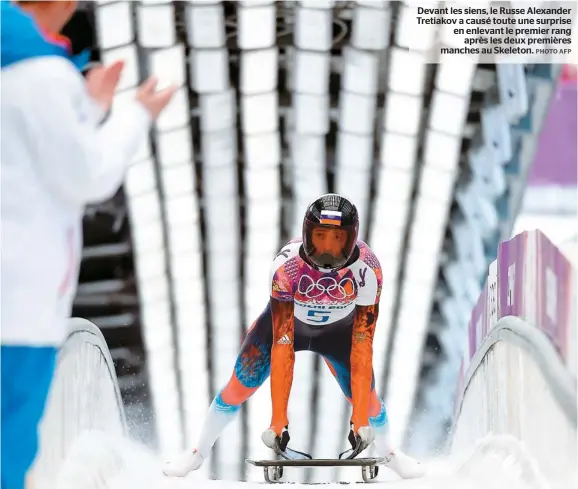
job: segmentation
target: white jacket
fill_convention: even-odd
[[[1,324],[1,344],[45,346],[59,345],[67,335],[66,327],[76,290],[82,246],[82,218],[85,204],[106,200],[115,194],[121,184],[127,167],[138,147],[146,136],[152,120],[145,108],[136,102],[121,113],[113,111],[108,121],[99,128],[103,115],[86,92],[84,79],[71,62],[62,57],[36,57],[2,68],[1,113]]]

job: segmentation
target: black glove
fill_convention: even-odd
[[[351,446],[351,449],[347,450],[339,455],[339,458],[351,459],[355,457],[369,446],[374,441],[374,435],[372,429],[364,426],[359,428],[358,433],[355,433],[354,428],[354,424],[350,421],[350,430],[348,436],[348,440]]]
[[[279,448],[281,452],[286,452],[285,451],[290,440],[290,437],[288,429],[288,424],[282,431],[281,436],[277,437],[278,447]]]

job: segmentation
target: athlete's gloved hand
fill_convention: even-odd
[[[359,452],[365,449],[374,442],[375,436],[373,431],[370,426],[361,426],[354,435],[356,440],[356,446],[359,446]]]
[[[362,426],[356,429],[353,423],[350,423],[350,431],[348,437],[351,447],[352,448],[341,454],[339,458],[353,458],[368,447],[374,440],[375,436],[371,427],[369,426]]]
[[[284,453],[290,440],[290,434],[289,436],[288,425],[282,429],[280,436],[277,432],[273,427],[271,427],[263,432],[261,438],[265,445],[270,448],[278,452],[279,450]]]

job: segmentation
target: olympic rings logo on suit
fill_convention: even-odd
[[[334,299],[339,300],[346,299],[355,296],[355,284],[353,279],[347,277],[343,278],[338,282],[334,277],[321,277],[315,282],[309,275],[302,275],[298,284],[298,292],[306,297],[310,299],[318,298],[325,294]]]

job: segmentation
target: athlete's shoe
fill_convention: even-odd
[[[163,473],[168,476],[175,477],[184,477],[192,471],[196,471],[202,466],[204,459],[196,449],[194,450],[185,452],[173,460],[166,463],[163,468]]]
[[[388,460],[385,465],[387,467],[392,470],[404,479],[409,479],[420,478],[424,476],[426,472],[425,467],[416,460],[396,449],[391,451],[387,456]]]

